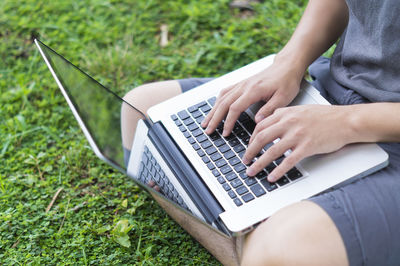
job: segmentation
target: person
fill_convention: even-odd
[[[398,265],[400,261],[400,230],[398,226],[400,219],[400,143],[400,66],[397,62],[400,54],[398,35],[400,31],[400,6],[396,0],[310,0],[296,29],[288,42],[276,56],[272,65],[248,79],[222,90],[213,108],[201,124],[208,134],[212,133],[220,122],[225,118],[223,135],[228,136],[241,112],[260,100],[266,102],[255,116],[256,127],[242,161],[250,163],[264,145],[280,137],[279,142],[270,148],[246,170],[251,177],[288,150],[293,151],[268,176],[269,181],[274,182],[301,160],[312,155],[332,152],[348,144],[358,142],[377,142],[389,155],[389,166],[356,182],[291,205],[278,211],[248,235],[243,248],[242,265]],[[138,87],[126,95],[126,99],[144,110],[157,103],[207,81],[207,79],[187,79],[148,84]],[[308,67],[314,85],[333,105],[311,105],[287,107],[299,91],[300,83]],[[320,56],[339,39],[340,39],[331,60]],[[124,144],[128,150],[131,136],[126,136]],[[150,93],[158,97],[144,97]]]

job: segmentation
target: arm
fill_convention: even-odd
[[[262,100],[267,103],[259,110],[256,116],[256,122],[258,122],[272,113],[277,108],[288,105],[294,98],[297,94],[299,89],[301,80],[308,66],[312,62],[334,43],[346,27],[348,19],[348,11],[345,0],[310,0],[303,16],[294,33],[288,43],[277,55],[273,65],[256,75],[232,87],[224,89],[218,97],[215,106],[203,121],[202,126],[207,127],[206,132],[209,134],[213,132],[221,121],[226,117],[223,135],[225,136],[229,135],[233,128],[235,122],[241,113],[245,110],[252,104]]]

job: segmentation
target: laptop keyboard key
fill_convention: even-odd
[[[195,142],[192,146],[196,151],[200,149],[200,146],[196,143]]]
[[[186,130],[185,126],[181,125],[180,127],[179,125],[179,129],[181,132],[185,132]]]
[[[259,197],[267,193],[265,191],[261,186],[262,185],[256,184],[251,187],[250,188],[252,192],[253,192],[256,197]]]
[[[227,145],[225,144],[221,146],[220,145],[219,150],[223,153],[225,153],[230,150],[230,147]]]
[[[229,158],[229,163],[232,167],[233,166],[241,162],[241,160],[236,156],[230,159]]]
[[[204,134],[199,136],[195,139],[200,143],[204,141],[208,140],[208,139]]]
[[[198,109],[199,108],[205,105],[206,105],[208,104],[204,101],[201,102],[195,105]]]
[[[209,158],[207,156],[203,156],[205,157],[202,157],[203,162],[207,164],[208,163],[210,162]]]
[[[202,150],[198,150],[197,152],[200,157],[201,157],[205,156],[205,152]]]
[[[238,179],[234,179],[230,184],[231,184],[233,188],[236,188],[244,184],[243,183],[240,179],[236,178]]]
[[[221,139],[221,136],[218,134],[220,133],[214,132],[213,133],[209,135],[210,139],[214,141],[218,140],[216,139]]]
[[[271,173],[276,167],[276,166],[273,162],[271,163],[266,167],[265,166],[265,170],[269,173]]]
[[[197,118],[196,119],[197,124],[201,124],[202,120],[203,122],[204,116],[201,116]]]
[[[244,186],[240,186],[240,187],[236,189],[236,191],[238,195],[242,195],[248,192],[249,190]]]
[[[215,169],[215,167],[213,163],[209,162],[207,165],[207,167],[211,170]]]
[[[207,148],[206,151],[207,154],[210,155],[218,151],[216,149],[213,145],[212,147]]]
[[[183,119],[183,123],[187,126],[193,123],[194,123],[193,119],[189,117],[190,118],[188,118],[184,120]]]
[[[236,173],[232,172],[229,173],[225,176],[228,181],[231,181],[237,178],[237,177]]]
[[[192,135],[195,137],[201,136],[205,136],[203,132],[200,128],[197,129],[192,132]]]
[[[246,185],[250,186],[256,184],[257,182],[257,180],[256,179],[251,177],[252,178],[249,178],[245,180]]]
[[[202,113],[199,111],[197,110],[193,112],[192,115],[195,119],[202,116]]]
[[[208,105],[204,105],[206,106],[203,106],[200,108],[203,112],[207,114],[211,109],[212,108]]]
[[[217,178],[217,181],[221,184],[225,183],[226,182],[224,178],[221,176]]]
[[[229,160],[230,159],[234,157],[235,157],[235,153],[232,151],[230,150],[224,153],[224,155],[225,159]]]
[[[197,110],[199,109],[195,106],[192,106],[188,108],[188,111],[192,113],[196,111]]]
[[[248,120],[250,120],[250,118],[248,114],[244,112],[242,112],[239,117],[238,120],[243,123],[244,122]]]
[[[245,170],[246,168],[247,167],[243,164],[241,163],[239,164],[234,167],[234,168],[236,172],[240,172]]]
[[[178,115],[181,120],[183,120],[189,118],[190,116],[186,110],[181,110],[183,111],[178,112]]]
[[[289,184],[290,181],[285,177],[282,177],[282,178],[277,181],[277,183],[280,185],[278,186],[283,186]]]
[[[268,174],[264,171],[259,172],[256,176],[256,178],[261,179],[265,178],[265,176],[266,178]]]
[[[235,198],[234,201],[235,204],[237,204],[235,205],[239,207],[240,206],[243,204],[241,200],[239,198]]]
[[[216,161],[222,158],[222,157],[219,153],[215,153],[210,156],[211,160],[215,162]]]
[[[230,172],[232,171],[231,167],[228,165],[225,166],[220,169],[220,170],[223,175],[225,175]]]
[[[246,130],[252,134],[254,130],[256,125],[254,121],[252,120],[247,120],[247,121],[243,123],[243,125],[246,129]]]
[[[244,131],[240,131],[237,135],[241,140],[246,139],[244,138],[249,137],[249,135]]]
[[[223,167],[227,164],[225,160],[223,159],[220,160],[215,163],[218,168],[222,168]]]
[[[237,197],[235,192],[232,190],[231,189],[228,193],[228,195],[231,196],[229,197],[233,199]]]
[[[191,131],[193,131],[199,128],[195,123],[191,123],[193,124],[190,124],[187,128]]]
[[[237,153],[238,153],[245,150],[245,147],[241,144],[239,144],[237,145],[232,149]]]
[[[244,180],[248,178],[249,176],[248,177],[245,171],[242,172],[238,175],[242,178],[240,179],[243,179]]]
[[[254,199],[254,196],[250,193],[245,194],[243,197],[242,195],[242,200],[247,203],[248,202]]]
[[[228,183],[225,183],[222,185],[225,191],[227,191],[231,190],[231,188]]]
[[[268,192],[272,191],[278,188],[276,184],[275,183],[271,183],[266,179],[261,180],[260,182]]]
[[[214,141],[214,144],[218,147],[219,147],[224,144],[225,144],[225,141],[222,139],[218,139]]]
[[[206,141],[205,141],[201,143],[201,147],[204,149],[206,149],[212,146],[212,143],[208,140]]]
[[[197,142],[191,137],[189,137],[188,140],[190,144],[193,144]]]
[[[302,175],[300,171],[295,167],[292,168],[292,169],[288,171],[287,175],[289,179],[293,181],[301,177],[302,177]]]
[[[233,139],[229,140],[229,142],[228,142],[231,147],[233,147],[241,143],[240,142],[237,138],[231,138]]]
[[[213,169],[215,170],[212,170],[213,175],[216,177],[220,176],[220,174],[218,170],[217,169]]]

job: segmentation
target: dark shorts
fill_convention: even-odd
[[[323,208],[329,215],[339,230],[345,245],[350,265],[400,265],[400,143],[385,143],[380,145],[389,155],[389,166],[369,176],[338,189],[324,193],[309,199]],[[314,80],[313,84],[321,93],[327,99],[333,104],[350,104],[367,103],[367,100],[355,92],[341,86],[332,79],[329,68],[330,60],[321,57],[310,66],[310,73]],[[186,79],[178,80],[184,92],[211,80],[212,79]]]

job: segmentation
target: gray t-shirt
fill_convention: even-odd
[[[400,102],[400,4],[399,0],[346,0],[349,10],[349,23],[338,44],[331,61],[331,72],[335,80],[342,85],[357,92],[372,102]]]

